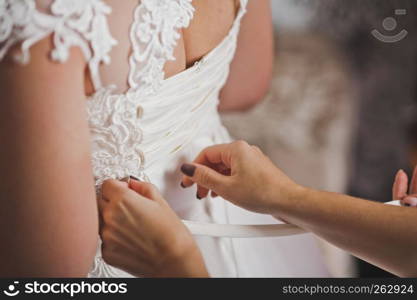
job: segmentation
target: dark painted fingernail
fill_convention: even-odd
[[[402,205],[407,206],[409,207],[411,205],[409,203],[405,203]]]
[[[196,167],[194,165],[188,164],[183,164],[181,167],[181,172],[185,174],[186,176],[193,177],[195,172]]]
[[[186,188],[186,187],[182,181],[180,184],[180,185],[182,188]]]
[[[202,199],[198,194],[197,192],[196,197],[199,201],[200,200]]]
[[[128,176],[132,179],[137,181],[141,181],[139,179],[133,176]]]

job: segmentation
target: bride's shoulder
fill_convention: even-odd
[[[47,37],[53,35],[54,46],[51,50],[50,56],[53,61],[63,62],[68,59],[70,46],[79,46],[88,60],[94,55],[91,50],[97,43],[101,43],[102,49],[100,49],[101,59],[107,59],[106,54],[116,42],[111,36],[107,24],[107,15],[111,12],[111,8],[106,5],[103,1],[99,0],[0,0],[0,60],[6,55],[11,48],[19,45],[20,51],[14,55],[15,60],[21,63],[28,63],[30,58],[29,50],[34,44]]]
[[[110,32],[107,20],[107,16],[111,13],[111,7],[101,0],[0,0],[0,61],[8,56],[18,63],[27,64],[30,60],[30,50],[34,45],[47,38],[52,37],[51,48],[48,55],[52,61],[62,63],[68,60],[72,46],[80,48],[88,64],[92,74],[96,73],[100,63],[107,63],[111,60],[109,54],[113,46],[117,44]],[[100,85],[100,81],[93,84]]]

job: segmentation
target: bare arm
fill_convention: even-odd
[[[31,47],[31,62],[26,66],[21,66],[5,61],[0,64],[0,139],[1,143],[0,168],[0,199],[2,208],[0,212],[0,239],[2,243],[0,250],[0,276],[14,277],[19,276],[85,276],[90,268],[96,248],[98,224],[93,178],[90,163],[89,137],[85,111],[84,78],[85,62],[79,50],[72,50],[71,56],[65,64],[52,63],[48,57],[51,46],[48,38]]]
[[[342,195],[312,190],[307,190],[293,199],[291,205],[278,206],[280,216],[290,222],[311,231],[337,246],[351,253],[356,256],[397,275],[407,277],[417,277],[417,208],[395,207]]]
[[[337,194],[306,189],[292,200],[291,206],[284,204],[283,211],[286,219],[314,232],[336,245],[369,262],[400,276],[415,277],[417,273],[417,212],[416,208],[395,207]],[[417,190],[417,167],[409,189],[407,175],[401,169],[397,174],[393,187],[393,198],[400,200],[407,205],[415,205],[414,201]],[[413,194],[408,196],[408,190]]]
[[[303,187],[295,183],[278,169],[257,147],[251,146],[244,142],[239,141],[231,144],[214,146],[206,149],[197,157],[193,164],[183,169],[187,171],[183,180],[183,186],[190,187],[194,182],[198,183],[200,191],[206,191],[200,194],[203,198],[210,190],[239,206],[252,211],[273,215],[306,229],[320,236],[339,247],[363,259],[384,269],[401,276],[417,276],[417,209],[413,207],[396,207],[338,194],[319,191]],[[406,190],[408,185],[398,181],[403,181],[400,171],[394,186],[394,194],[398,194],[402,201],[407,204]],[[417,195],[417,167],[411,185],[411,192]],[[215,170],[210,169],[215,165]]]
[[[225,86],[221,92],[219,110],[224,112],[246,110],[250,108],[262,100],[268,91],[272,77],[273,61],[274,54],[273,45],[273,32],[271,10],[269,0],[253,0],[249,2],[246,15],[242,21],[235,58],[232,63],[229,77]]]

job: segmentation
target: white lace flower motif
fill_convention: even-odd
[[[54,47],[51,52],[51,57],[53,61],[63,62],[67,61],[72,46],[79,46],[88,62],[94,87],[98,90],[102,86],[98,70],[100,63],[110,63],[110,54],[112,47],[118,43],[112,38],[107,21],[107,15],[111,13],[111,7],[107,5],[101,0],[53,0],[49,6],[45,5],[45,8],[49,8],[50,13],[43,13],[38,11],[35,0],[0,0],[0,60],[4,57],[8,50],[16,44],[20,44],[20,52],[13,56],[17,62],[24,64],[30,61],[30,47],[50,34],[53,36]]]
[[[194,8],[191,4],[192,0],[143,0],[135,12],[135,20],[131,32],[131,36],[133,51],[130,61],[131,71],[129,75],[129,83],[131,90],[144,95],[148,95],[154,93],[160,86],[165,76],[163,69],[167,60],[174,60],[174,50],[180,37],[179,29],[188,26],[193,16]]]
[[[67,36],[72,36],[77,33],[81,33],[90,43],[91,45],[79,44],[89,61],[90,67],[93,74],[93,79],[98,77],[98,65],[101,61],[107,64],[110,63],[110,58],[109,53],[113,47],[118,43],[111,35],[108,25],[106,15],[111,14],[111,8],[98,0],[75,0],[71,1],[63,0],[55,0],[51,7],[51,11],[62,20],[62,24],[61,29],[55,40],[56,48],[52,54],[54,59],[60,61],[66,61],[68,57],[69,53],[68,41],[66,39]],[[96,86],[102,84],[99,82],[95,82]],[[94,53],[90,53],[90,46]],[[68,35],[65,33],[73,33]]]

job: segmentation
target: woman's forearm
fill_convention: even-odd
[[[307,189],[302,189],[287,201],[280,201],[277,205],[277,215],[289,222],[299,226],[314,233],[335,245],[351,253],[356,256],[395,274],[406,277],[417,276],[417,209],[404,207],[396,207],[338,194]]]
[[[80,52],[74,49],[67,64],[56,64],[51,62],[48,57],[50,41],[46,39],[31,48],[31,61],[28,65],[20,66],[4,62],[0,63],[0,142],[2,146],[0,158],[0,241],[0,277],[85,277],[91,267],[97,246],[98,226],[97,210],[91,164],[90,142],[85,113],[85,96],[82,89],[84,85],[83,77],[84,61]]]
[[[276,167],[268,157],[264,155],[260,149],[243,141],[237,141],[233,143],[213,146],[204,149],[191,164],[185,165],[181,169],[184,174],[182,185],[188,187],[196,183],[201,187],[211,190],[236,205],[254,212],[269,214],[301,227],[318,235],[335,245],[369,262],[398,275],[405,276],[417,276],[417,209],[412,207],[395,207],[338,194],[318,191],[306,188],[297,184]],[[417,167],[409,188],[406,173],[398,172],[393,190],[393,197],[406,203],[408,189],[412,195],[417,195]],[[224,169],[229,170],[230,175],[221,173]]]

